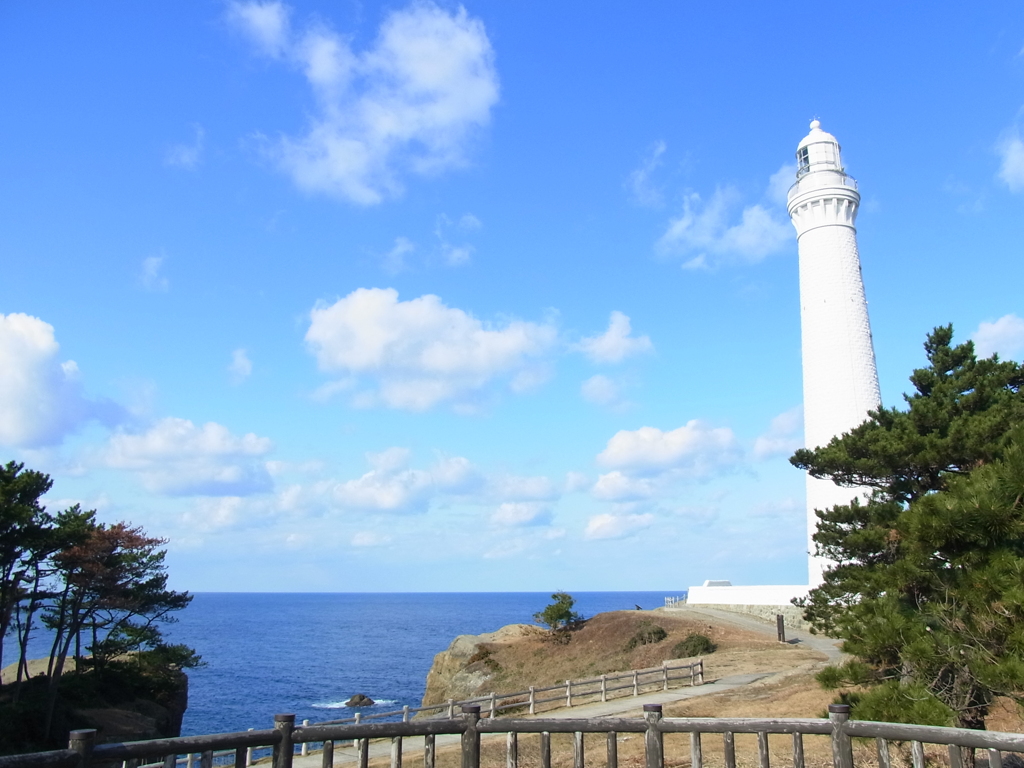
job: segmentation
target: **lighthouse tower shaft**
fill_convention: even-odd
[[[805,447],[819,447],[863,422],[869,410],[879,407],[880,399],[874,352],[857,245],[855,224],[860,198],[855,180],[846,174],[841,163],[839,143],[814,120],[810,134],[799,144],[797,180],[788,195],[788,210],[798,238],[802,341]],[[818,586],[829,561],[815,556],[812,538],[817,526],[816,511],[848,503],[860,493],[857,489],[840,487],[828,480],[807,477],[809,585]]]

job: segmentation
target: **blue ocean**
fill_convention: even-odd
[[[164,632],[170,641],[188,644],[202,656],[206,666],[190,671],[189,707],[184,719],[183,735],[271,728],[274,713],[294,713],[299,721],[316,722],[353,716],[343,703],[355,693],[365,693],[377,702],[373,710],[384,711],[421,704],[426,677],[435,654],[446,649],[456,635],[488,632],[510,623],[532,623],[532,616],[550,602],[550,593],[313,593],[309,594],[197,593],[193,601]],[[574,592],[576,610],[585,616],[607,611],[659,607],[672,592]],[[33,643],[37,655],[45,655],[43,637]],[[14,661],[13,649],[5,650],[5,661]]]

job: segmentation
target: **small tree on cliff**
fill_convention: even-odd
[[[163,642],[160,625],[176,621],[172,613],[183,609],[193,600],[190,594],[167,589],[166,550],[159,549],[167,540],[148,536],[141,528],[119,523],[113,525],[95,524],[90,516],[89,533],[77,544],[53,555],[54,566],[62,587],[54,594],[42,619],[55,635],[49,663],[50,688],[45,729],[48,733],[65,661],[73,649],[75,658],[80,657],[83,638],[92,657],[90,665],[98,675],[115,659],[134,665],[139,673],[153,671],[152,660],[177,668],[198,666],[201,659],[186,646],[169,646]]]
[[[534,614],[534,620],[547,626],[552,630],[558,630],[568,628],[574,623],[580,621],[582,617],[572,610],[576,600],[569,594],[561,591],[552,594],[552,603],[539,612]]]
[[[878,409],[859,427],[818,449],[798,451],[791,462],[815,476],[829,478],[839,484],[872,488],[870,499],[819,511],[815,550],[836,563],[802,605],[813,628],[845,639],[844,649],[856,657],[852,663],[826,669],[818,679],[829,688],[847,684],[868,685],[868,692],[854,697],[855,717],[944,724],[954,719],[961,727],[982,728],[992,697],[998,692],[1024,699],[1024,479],[1024,426],[1024,374],[1017,363],[976,358],[971,342],[953,347],[951,326],[934,329],[924,345],[930,365],[910,376],[916,392],[905,397],[907,410]]]

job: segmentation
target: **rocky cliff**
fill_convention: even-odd
[[[542,636],[545,631],[535,626],[523,624],[515,624],[503,627],[497,631],[478,635],[459,635],[450,645],[448,649],[436,655],[427,677],[426,690],[422,702],[423,706],[443,703],[450,699],[460,700],[488,693],[492,690],[491,684],[498,668],[492,659],[492,654],[502,646],[515,642],[525,637]]]

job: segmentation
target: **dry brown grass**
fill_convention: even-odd
[[[655,613],[619,612],[595,616],[565,647],[534,638],[490,647],[491,656],[498,664],[499,690],[516,690],[634,668],[656,666],[670,656],[672,646],[692,631],[710,636],[720,650],[704,658],[708,682],[729,675],[753,672],[772,672],[768,678],[737,689],[667,704],[665,717],[756,717],[760,718],[823,717],[836,694],[821,689],[813,675],[826,662],[822,654],[794,645],[779,644],[768,636],[725,625]],[[999,700],[988,720],[988,729],[1024,733],[1024,720],[1011,700]],[[644,740],[642,734],[620,734],[617,739],[619,768],[644,768]],[[832,768],[829,736],[803,736],[806,768]],[[642,619],[652,620],[667,630],[669,636],[660,643],[625,651],[626,643]],[[665,737],[666,768],[690,767],[690,735],[670,734]],[[507,762],[504,736],[483,739],[481,750],[481,768],[504,768]],[[551,734],[552,768],[573,767],[573,740],[571,734]],[[793,741],[790,735],[769,736],[770,762],[776,768],[792,766]],[[737,768],[756,768],[758,760],[756,735],[735,735]],[[540,736],[523,734],[518,738],[519,764],[525,768],[540,766]],[[603,768],[606,763],[606,735],[596,733],[585,738],[587,768]],[[710,734],[702,737],[703,764],[708,768],[723,768],[724,760],[721,736]],[[878,765],[873,741],[854,741],[855,765]],[[461,768],[461,752],[457,746],[438,749],[436,768]],[[891,745],[894,768],[910,768],[909,745]],[[927,747],[926,754],[929,766],[949,765],[944,747]],[[409,768],[419,768],[421,753],[407,753],[404,764]],[[370,761],[371,768],[388,768],[388,759],[378,758]]]
[[[717,644],[718,650],[705,658],[705,680],[710,681],[729,675],[757,671],[777,671],[824,659],[820,654],[792,645],[781,644],[765,635],[724,625],[712,625],[705,621],[653,612],[622,611],[601,614],[588,621],[584,627],[573,633],[571,642],[561,646],[542,636],[518,638],[513,642],[488,644],[490,662],[497,665],[487,686],[498,692],[524,690],[532,685],[539,687],[559,684],[568,679],[577,680],[625,670],[659,666],[664,660],[674,658],[672,648],[690,633],[704,634]],[[642,621],[649,621],[664,628],[668,634],[665,640],[627,650],[626,646]]]

